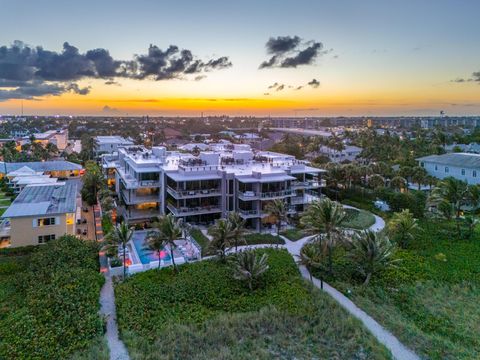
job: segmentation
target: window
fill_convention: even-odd
[[[38,243],[41,244],[47,243],[47,242],[51,240],[55,240],[55,234],[50,234],[52,235],[42,235],[38,236]]]
[[[475,170],[472,171],[472,176],[475,177],[477,177],[477,171]]]
[[[447,167],[445,167],[445,173],[449,173],[449,168]]]
[[[56,224],[55,217],[50,217],[52,218],[41,218],[37,219],[37,225],[38,227],[45,226],[54,225]]]
[[[438,171],[438,167],[439,166],[435,165],[435,171]]]
[[[420,163],[421,167],[425,167],[425,163],[423,162]]]
[[[465,175],[465,169],[461,169],[461,175]]]

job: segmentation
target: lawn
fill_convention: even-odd
[[[285,244],[285,241],[281,238],[271,234],[267,233],[252,233],[245,236],[245,241],[247,245],[269,244]]]
[[[103,322],[98,313],[99,307],[98,298],[103,279],[98,270],[98,250],[92,242],[88,244],[72,237],[59,239],[37,248],[32,252],[32,247],[28,247],[23,251],[16,249],[2,251],[0,257],[0,358],[33,359],[64,359],[72,356],[76,359],[109,359],[103,338]]]
[[[208,248],[210,241],[201,231],[199,228],[192,228],[190,232],[190,234],[195,241],[199,244],[202,250],[202,256],[204,256],[208,254]]]
[[[286,237],[291,241],[297,241],[303,238],[308,235],[303,231],[303,230],[295,228],[289,228],[291,229],[287,229],[281,232],[281,236],[282,235]]]
[[[359,230],[363,230],[368,228],[375,223],[375,218],[370,212],[363,210],[349,208],[345,208],[346,217],[342,223],[342,227]]]
[[[273,358],[300,359],[325,358],[352,359],[389,359],[389,354],[363,327],[328,296],[309,286],[300,276],[292,257],[285,250],[261,249],[256,252],[268,254],[270,268],[264,276],[258,289],[250,292],[245,284],[233,279],[229,265],[213,260],[182,265],[176,276],[170,268],[147,271],[133,276],[115,287],[118,319],[121,335],[127,346],[132,359],[269,359]]]
[[[341,250],[336,250],[335,259],[334,276],[327,279],[338,289],[345,293],[350,292],[352,300],[397,336],[403,342],[425,358],[436,359],[476,359],[480,358],[480,301],[480,234],[478,230],[471,240],[458,240],[453,224],[421,221],[422,230],[408,249],[399,251],[396,256],[402,260],[396,269],[391,269],[374,278],[367,288],[362,287],[353,272],[353,268],[345,258]]]

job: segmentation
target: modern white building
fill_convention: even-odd
[[[427,172],[429,174],[437,178],[442,179],[447,177],[451,177],[468,182],[470,184],[480,184],[480,154],[464,153],[447,153],[449,154],[427,156],[416,159],[419,163]]]
[[[344,149],[340,150],[334,149],[323,145],[319,147],[319,154],[326,156],[330,159],[331,162],[339,163],[345,161],[353,161],[359,156],[362,151],[362,148],[356,146],[350,145],[345,145]]]
[[[49,143],[56,145],[59,150],[62,151],[68,146],[68,129],[62,129],[60,130],[51,130],[41,133],[34,134],[35,141],[41,143],[45,146]]]
[[[108,154],[118,151],[118,148],[123,147],[130,146],[134,145],[133,141],[120,136],[96,136],[95,139],[97,146],[95,150],[97,156],[107,153]]]
[[[118,212],[129,222],[143,222],[160,215],[170,213],[191,223],[204,224],[212,223],[216,219],[226,217],[229,212],[238,211],[250,227],[260,231],[275,222],[266,211],[267,204],[274,199],[283,199],[287,204],[289,213],[294,214],[303,211],[304,205],[313,199],[311,194],[318,196],[324,183],[321,178],[323,170],[309,166],[306,162],[298,160],[289,155],[263,151],[254,151],[244,145],[227,145],[221,150],[200,152],[197,157],[192,154],[169,152],[163,147],[155,147],[150,150],[138,146],[134,147],[119,148],[117,161],[110,159],[102,164],[105,168],[115,166],[115,184],[121,205]]]

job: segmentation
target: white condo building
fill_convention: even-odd
[[[265,209],[268,203],[275,199],[284,199],[291,214],[303,211],[304,205],[320,194],[320,189],[324,184],[321,177],[324,170],[311,167],[307,163],[289,155],[263,151],[252,151],[248,145],[218,145],[214,151],[205,151],[196,156],[189,153],[169,152],[163,147],[155,147],[150,150],[139,146],[119,148],[117,158],[107,157],[103,158],[102,165],[106,172],[110,169],[115,171],[115,187],[120,200],[119,213],[130,223],[147,221],[154,217],[168,213],[192,223],[208,224],[219,218],[226,217],[229,212],[237,210],[246,221],[248,226],[259,231],[273,223]]]

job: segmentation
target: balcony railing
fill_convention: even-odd
[[[239,209],[238,212],[239,212],[241,217],[244,218],[251,218],[260,217],[263,215],[264,215],[262,211],[258,210],[245,210]]]
[[[242,200],[247,200],[245,201],[251,200],[255,200],[260,198],[260,197],[259,193],[252,191],[238,191],[238,197]]]
[[[292,196],[293,194],[292,190],[281,190],[283,191],[265,192],[260,193],[260,197],[263,199],[279,198],[283,197]]]
[[[171,204],[167,204],[167,208],[176,216],[184,216],[197,215],[202,214],[217,213],[222,211],[220,207],[221,206],[215,205],[206,206],[192,207],[178,207],[178,208]]]
[[[321,184],[323,183],[324,185],[324,180],[321,181],[320,182],[318,181],[293,181],[291,184],[292,189],[302,189],[300,188],[306,189],[319,188],[317,187],[326,186]]]
[[[125,217],[129,220],[133,220],[148,219],[155,217],[159,217],[160,213],[159,209],[126,209],[124,208],[122,212]]]
[[[122,190],[122,195],[125,202],[125,203],[130,204],[137,204],[153,202],[158,202],[160,201],[159,194],[147,195],[143,195],[129,194],[128,190],[123,189],[125,190]]]
[[[175,198],[177,199],[190,198],[207,197],[212,196],[219,196],[222,194],[220,188],[207,189],[195,190],[176,190],[170,187],[167,187],[167,191]]]

